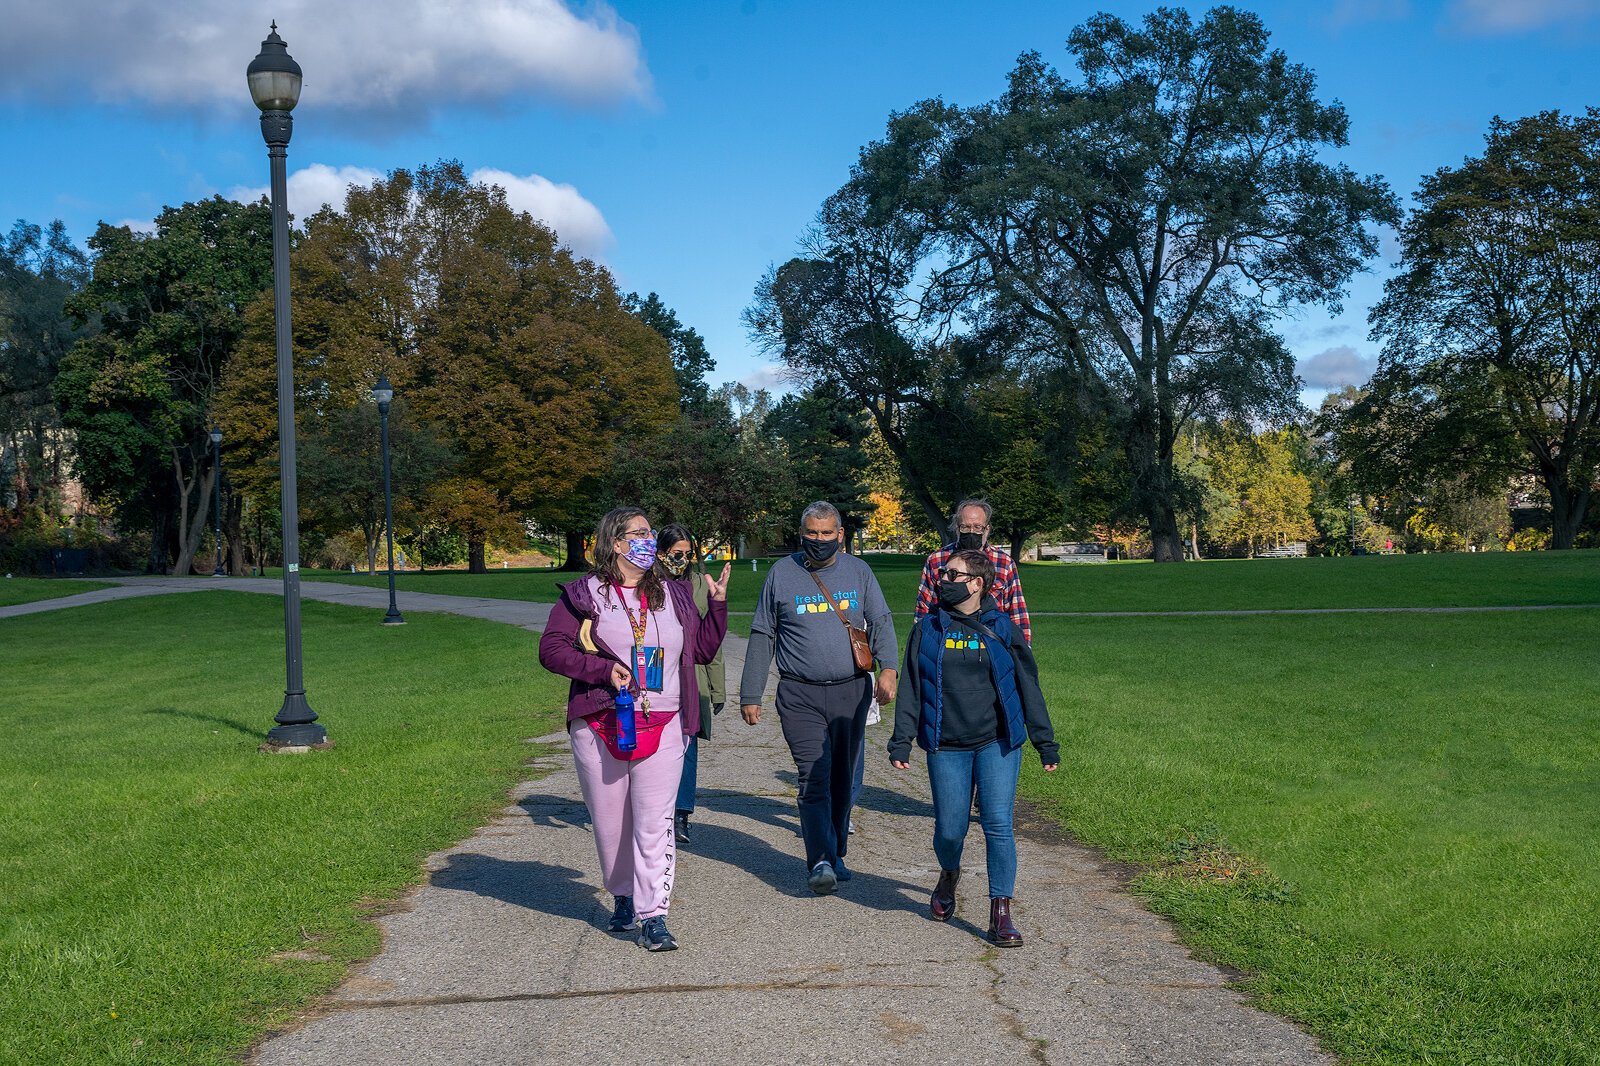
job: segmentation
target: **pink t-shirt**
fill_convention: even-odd
[[[683,629],[676,615],[670,595],[666,595],[664,605],[658,610],[653,602],[648,613],[643,643],[647,648],[660,648],[661,686],[647,690],[650,715],[677,713],[681,702],[679,667],[684,645]],[[617,587],[592,576],[587,579],[598,611],[595,628],[597,639],[633,669],[633,628],[627,612],[618,601]],[[623,602],[637,617],[639,608],[639,588],[622,589]]]

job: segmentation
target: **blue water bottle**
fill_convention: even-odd
[[[630,691],[624,687],[615,697],[615,709],[617,728],[617,749],[626,753],[635,750],[637,746],[634,701]]]

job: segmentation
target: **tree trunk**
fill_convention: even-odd
[[[197,504],[192,510],[187,529],[182,530],[178,556],[172,572],[176,576],[187,576],[191,572],[195,555],[203,539],[207,524],[208,508]],[[212,486],[212,479],[217,471],[213,468],[191,483],[198,491],[198,499],[202,501],[209,500]],[[185,498],[184,510],[189,509]]]
[[[152,525],[149,551],[146,563],[146,574],[166,574],[169,555],[167,550],[170,516],[164,508],[158,508],[152,517]]]
[[[903,478],[929,523],[931,529],[939,536],[942,544],[948,535],[949,516],[945,514],[911,459],[903,438],[893,427],[887,415],[874,408],[872,412],[880,433],[899,467]]]
[[[364,531],[369,576],[376,575],[376,563],[380,545],[382,539],[381,535],[375,535],[370,531]]]
[[[227,572],[233,576],[248,576],[245,559],[245,545],[242,530],[242,498],[236,491],[229,495],[224,515],[224,529],[227,540]]]
[[[1010,552],[1013,561],[1020,561],[1024,545],[1027,538],[1027,531],[1020,529],[1011,529],[1009,538]]]
[[[1202,558],[1198,541],[1198,522],[1196,518],[1191,524],[1190,536],[1191,556],[1193,560],[1198,561]]]
[[[486,545],[485,539],[480,538],[469,538],[469,572],[475,574],[483,574],[488,572],[485,559]]]
[[[1585,516],[1590,494],[1589,490],[1575,491],[1553,478],[1546,477],[1546,486],[1550,494],[1552,507],[1552,532],[1549,550],[1565,550],[1574,548],[1576,536]]]
[[[589,568],[589,562],[586,556],[584,545],[584,534],[580,531],[567,530],[563,532],[566,548],[566,559],[559,569],[563,571],[578,572],[586,572]]]
[[[1150,516],[1150,528],[1153,560],[1157,562],[1183,562],[1185,557],[1183,539],[1177,523],[1175,515],[1170,506],[1153,508],[1157,512]]]

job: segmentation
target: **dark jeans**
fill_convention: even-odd
[[[697,786],[698,736],[690,736],[687,740],[680,783],[675,808],[677,812],[690,813],[694,811]]]
[[[1021,746],[1005,755],[998,740],[975,750],[939,750],[926,754],[935,816],[934,847],[941,869],[959,869],[970,820],[973,791],[976,784],[980,809],[979,819],[985,835],[990,898],[1011,898],[1014,894],[1017,863],[1013,829],[1013,813],[1021,763]]]
[[[695,809],[697,785],[698,749],[699,735],[688,737],[684,758],[682,774],[675,807],[676,812],[692,813]],[[700,709],[702,725],[701,732],[709,736],[708,727],[704,724],[709,721],[713,713],[710,698],[702,694],[700,701]]]
[[[784,735],[796,765],[798,780],[798,804],[808,870],[821,861],[836,862],[846,854],[853,779],[863,741],[866,714],[872,695],[871,678],[864,676],[838,685],[815,685],[788,679],[779,680],[775,703]]]

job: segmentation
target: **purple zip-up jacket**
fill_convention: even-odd
[[[596,627],[591,636],[600,653],[587,652],[578,641],[579,628],[584,620],[596,621],[599,613],[586,577],[559,587],[562,595],[552,610],[539,643],[539,661],[547,670],[571,679],[567,717],[568,722],[612,709],[616,693],[611,684],[612,663],[629,664],[629,657],[618,654],[600,639]],[[727,601],[709,600],[707,615],[700,615],[686,581],[664,581],[677,616],[684,628],[683,652],[680,658],[680,715],[682,730],[691,736],[699,730],[700,704],[696,665],[712,662],[725,636],[727,627]]]

